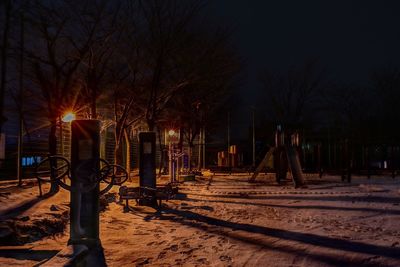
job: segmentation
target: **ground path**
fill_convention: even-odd
[[[163,266],[400,266],[400,180],[383,177],[377,177],[370,180],[355,176],[352,184],[341,183],[339,177],[325,177],[321,180],[316,177],[309,177],[309,188],[295,189],[290,184],[279,186],[273,184],[271,177],[262,175],[258,183],[247,184],[248,175],[236,174],[205,177],[195,182],[186,182],[181,186],[179,198],[165,203],[160,212],[148,207],[137,207],[132,200],[132,211],[124,213],[122,205],[110,194],[108,198],[110,202],[105,211],[101,213],[101,238],[106,261],[109,266],[133,266],[138,265]],[[62,249],[68,238],[68,226],[63,235],[45,238],[26,244],[40,251],[50,251]],[[55,201],[60,208],[65,202],[65,192],[63,197],[58,196],[52,200],[44,200],[34,205],[35,214],[44,214],[43,209],[48,209],[48,201]],[[29,264],[33,265],[36,261],[29,259],[16,259],[9,256],[0,258],[0,263]],[[20,215],[32,216],[29,209]]]

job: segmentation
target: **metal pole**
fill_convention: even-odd
[[[192,169],[192,150],[191,143],[189,143],[188,161],[189,165],[188,168],[189,166],[189,171],[193,170]],[[192,133],[190,128],[189,130],[189,139],[190,141],[192,137]]]
[[[331,157],[331,139],[330,128],[328,128],[328,162],[329,162],[328,164],[329,168],[332,168]]]
[[[172,157],[172,182],[175,183],[176,181],[176,162],[175,153],[175,149],[173,146]]]
[[[228,111],[228,131],[227,135],[228,134],[227,138],[228,140],[227,139],[228,143],[227,151],[228,153],[227,152],[228,159],[228,167],[232,166],[231,165],[230,158],[230,152],[229,154],[230,146],[230,112]]]
[[[168,152],[169,158],[169,169],[170,181],[173,182],[174,182],[173,165],[173,158],[172,160],[173,155],[172,148],[172,144],[170,140],[169,144],[169,148]]]
[[[176,160],[176,177],[175,181],[178,181],[179,183],[180,173],[179,175],[180,170],[180,166],[179,162],[181,159],[181,157],[177,157]]]
[[[255,144],[255,110],[253,106],[252,111],[252,167],[255,168],[256,162],[255,163],[256,159]]]
[[[205,168],[205,159],[206,155],[205,151],[206,147],[205,138],[205,125],[203,128],[203,144],[202,142],[203,148],[203,152],[202,150],[203,154],[203,162],[202,166],[203,165],[202,167]]]
[[[229,152],[230,144],[230,112],[228,112],[228,121],[227,136],[227,140],[228,150]]]

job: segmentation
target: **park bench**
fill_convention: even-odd
[[[129,200],[135,200],[138,205],[140,202],[142,200],[148,201],[150,203],[155,201],[160,208],[163,200],[167,201],[172,198],[178,193],[178,189],[177,184],[173,183],[168,183],[170,184],[156,187],[158,188],[144,187],[133,187],[121,186],[119,190],[120,201],[126,200],[124,209],[129,211]]]

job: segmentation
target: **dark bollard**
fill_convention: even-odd
[[[69,244],[83,244],[92,247],[100,245],[99,232],[99,186],[98,175],[100,171],[100,121],[96,120],[74,120],[71,125],[71,196],[70,219],[70,235]]]
[[[147,187],[155,189],[156,187],[156,136],[155,132],[143,132],[139,134],[139,177],[140,175],[139,184],[140,187]],[[155,198],[150,201],[142,198],[139,202],[140,205],[149,205],[151,206],[158,204]]]

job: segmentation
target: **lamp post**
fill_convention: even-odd
[[[256,108],[252,107],[252,166],[254,169],[256,164],[255,149],[255,109]]]
[[[168,131],[169,139],[169,148],[168,152],[169,162],[169,170],[170,178],[171,182],[175,182],[175,178],[174,157],[173,144],[171,139],[172,139],[175,134],[175,131],[172,129]]]
[[[229,155],[230,147],[230,111],[228,111],[228,116],[227,120],[228,118],[227,125],[227,150],[228,154],[227,152],[228,158],[228,166],[229,170],[231,166],[230,153]]]
[[[206,137],[205,126],[203,126],[202,131],[203,131],[202,140],[202,167],[205,168],[206,168],[206,157],[205,159],[206,155],[206,145],[205,141]]]

